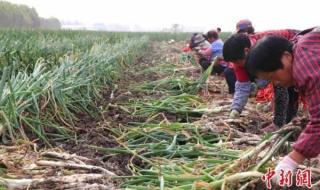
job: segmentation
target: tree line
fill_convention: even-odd
[[[30,28],[37,29],[59,29],[61,28],[61,24],[59,20],[55,18],[43,18],[39,17],[37,11],[33,8],[31,8],[25,5],[20,5],[14,4],[4,1],[0,1],[0,28],[27,28],[32,29]]]

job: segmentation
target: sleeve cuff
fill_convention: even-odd
[[[294,149],[305,157],[308,158],[313,158],[317,156],[320,152],[320,138],[319,133],[315,132],[316,133],[308,133],[302,132],[299,137],[295,144],[293,146]]]

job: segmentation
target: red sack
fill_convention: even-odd
[[[181,50],[184,52],[190,52],[191,50],[191,48],[187,47],[185,47]]]
[[[271,83],[269,83],[265,88],[259,89],[256,95],[256,100],[257,102],[261,102],[272,101],[272,100],[274,96],[273,84]]]
[[[259,102],[273,101],[274,94],[273,85],[272,83],[269,83],[265,88],[259,89],[256,95],[256,101]],[[304,97],[300,95],[299,96],[299,103],[302,103],[305,110],[307,110],[308,106],[308,104]]]

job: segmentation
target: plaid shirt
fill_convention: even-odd
[[[310,115],[310,121],[295,143],[293,147],[295,150],[303,155],[307,158],[316,157],[320,152],[320,28],[316,28],[312,31],[303,35],[299,35],[293,40],[294,44],[293,49],[293,74],[292,74],[295,84],[298,89],[300,94],[304,97],[308,104],[308,108]]]
[[[251,48],[252,47],[257,43],[257,41],[266,36],[270,35],[274,35],[283,37],[289,40],[293,39],[300,31],[291,29],[285,29],[283,30],[273,30],[262,32],[260,32],[250,35],[249,36],[251,44]]]

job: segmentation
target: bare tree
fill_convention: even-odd
[[[171,28],[171,32],[178,33],[178,32],[182,32],[183,30],[183,26],[179,24],[175,23],[176,24],[173,24]]]

